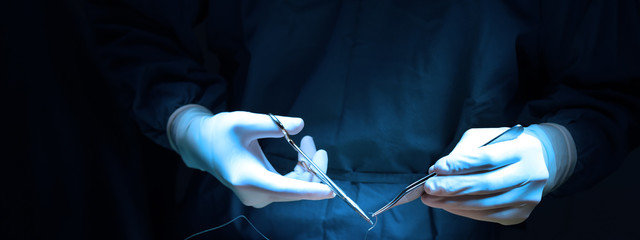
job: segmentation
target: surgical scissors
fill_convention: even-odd
[[[281,130],[286,140],[294,149],[296,151],[303,156],[306,161],[305,167],[317,176],[323,182],[339,197],[343,200],[357,213],[370,224],[374,225],[373,221],[368,217],[360,207],[343,192],[341,188],[336,185],[311,159],[308,155],[303,152],[294,142],[291,138],[289,134],[282,123],[272,114],[268,113],[269,116]]]
[[[407,186],[404,190],[399,193],[396,197],[384,206],[372,214],[372,218],[398,205],[397,203],[404,198],[406,202],[410,201],[422,195],[423,190],[422,185],[430,178],[436,175],[436,173],[432,172]],[[513,127],[509,129],[492,139],[486,143],[480,146],[481,147],[500,142],[512,140],[517,138],[524,130],[524,129],[519,123]]]

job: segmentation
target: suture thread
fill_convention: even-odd
[[[367,231],[365,235],[364,240],[366,240],[369,232],[377,225],[377,214],[375,217],[375,221],[373,226],[370,227]],[[368,214],[372,214],[371,212]]]
[[[207,232],[213,231],[223,227],[235,221],[240,218],[244,218],[250,225],[250,226],[254,228],[254,230],[260,234],[264,239],[269,240],[266,236],[259,231],[246,216],[242,215],[239,215],[233,219],[223,224],[207,229],[191,235],[184,239],[184,240],[188,240],[199,235],[203,234]]]

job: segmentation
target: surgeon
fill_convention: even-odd
[[[157,1],[93,1],[91,9],[101,63],[144,133],[158,144],[175,151],[187,167],[201,171],[194,172],[186,198],[178,237],[185,237],[215,222],[226,221],[243,213],[266,236],[273,239],[357,239],[366,236],[373,239],[492,239],[503,226],[524,222],[539,202],[548,197],[567,195],[588,188],[614,170],[637,141],[631,136],[638,131],[639,94],[630,89],[639,89],[640,23],[638,1],[392,1],[388,0],[350,1]],[[364,211],[374,212],[395,196],[403,187],[433,171],[438,175],[425,182],[420,200],[410,201],[378,216],[376,228],[366,234],[369,225],[298,161],[302,158],[282,139],[283,134],[266,113],[274,113],[305,151]],[[525,132],[516,139],[478,148],[515,123],[525,126]],[[228,228],[245,238],[261,238],[247,223],[236,223]]]

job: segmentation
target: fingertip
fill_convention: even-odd
[[[310,157],[314,157],[312,156],[316,153],[316,149],[315,144],[311,136],[305,136],[301,139],[300,143],[300,147],[303,152]],[[299,153],[299,158],[302,159],[302,157]]]
[[[309,155],[313,155],[316,151],[315,143],[312,137],[307,135],[308,136],[305,136],[301,139],[300,144],[301,147],[304,152]]]
[[[429,169],[434,171],[438,174],[442,174],[441,175],[447,174],[450,172],[450,168],[449,163],[450,165],[450,160],[449,156],[445,156],[436,162],[436,163]]]
[[[425,193],[429,194],[433,194],[435,187],[433,183],[433,181],[431,181],[427,180],[423,185],[423,190],[424,188]]]
[[[315,141],[314,143],[313,137],[309,136],[310,135],[305,135],[301,140],[301,144],[311,144],[315,146]]]
[[[233,113],[234,118],[230,119],[232,130],[237,134],[246,140],[249,141],[262,138],[278,138],[283,137],[283,133],[279,125],[283,126],[286,129],[287,133],[292,135],[300,132],[304,126],[304,122],[301,118],[282,116],[276,116],[270,117],[269,115],[249,112],[238,111]]]
[[[317,150],[314,156],[315,159],[316,154],[318,157],[322,157],[326,159],[327,159],[328,153],[323,149],[319,149],[321,150]]]
[[[294,117],[288,117],[288,124],[284,123],[285,127],[290,134],[294,135],[300,132],[304,127],[304,121],[302,118]]]
[[[329,199],[333,198],[337,197],[336,196],[335,192],[332,191],[330,195]]]
[[[304,125],[304,120],[301,118],[297,117],[283,116],[278,115],[274,117],[282,124],[289,134],[296,134],[300,132],[303,129]],[[269,123],[270,122],[274,120],[269,119]]]
[[[323,185],[324,189],[320,190],[317,191],[310,194],[309,195],[309,199],[312,200],[317,200],[330,199],[335,197],[336,195],[327,185],[319,183],[316,183]]]
[[[263,208],[270,204],[270,202],[264,202],[262,203],[258,203],[251,206],[255,208],[258,209]]]
[[[431,207],[430,204],[430,200],[429,195],[425,194],[424,193],[421,197],[421,201],[423,204]]]
[[[337,195],[327,186],[326,192],[319,194],[317,198],[315,199],[319,200],[326,199],[331,199],[335,197]]]
[[[322,172],[326,173],[328,168],[328,156],[326,151],[321,149],[320,149],[314,154],[313,159],[314,163],[320,167]],[[316,181],[320,181],[320,179],[316,177]]]

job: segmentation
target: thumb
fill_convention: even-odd
[[[466,152],[471,149],[476,149],[478,148],[490,140],[504,131],[509,128],[502,127],[504,128],[473,128],[466,131],[461,138],[455,147],[448,155],[453,155]]]
[[[240,112],[233,112],[234,125],[239,134],[243,134],[250,139],[271,138],[276,138],[284,136],[277,123],[269,116],[265,114],[260,114],[248,112]],[[300,132],[304,126],[304,122],[301,118],[281,116],[275,116],[276,120],[280,121],[290,135],[294,135]]]
[[[264,183],[270,183],[265,186],[263,186],[266,190],[272,193],[271,196],[274,202],[279,202],[301,200],[305,199],[308,200],[318,200],[330,198],[333,198],[335,195],[331,189],[326,185],[321,183],[309,182],[301,180],[289,178],[272,172],[266,172],[265,174],[261,174],[257,177]]]

